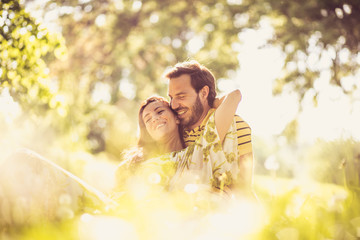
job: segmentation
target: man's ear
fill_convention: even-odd
[[[204,86],[200,91],[199,93],[202,100],[206,100],[207,102],[207,98],[209,93],[209,88],[208,86]]]
[[[180,123],[180,122],[179,118],[176,118],[176,124],[179,125]]]

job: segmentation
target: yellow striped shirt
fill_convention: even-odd
[[[236,115],[234,117],[234,121],[236,121],[238,148],[239,156],[244,155],[250,153],[252,153],[251,130],[250,126],[240,117],[240,116]],[[215,109],[210,109],[207,115],[203,121],[200,126],[199,126],[194,129],[188,131],[184,130],[184,141],[186,146],[188,146],[194,144],[195,140],[202,134],[206,124],[211,114],[211,113],[215,111]]]

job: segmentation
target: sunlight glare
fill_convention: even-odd
[[[238,108],[237,113],[241,116],[250,124],[254,135],[265,137],[281,133],[287,123],[296,118],[300,105],[296,92],[284,93],[278,96],[272,96],[273,81],[279,76],[284,63],[284,55],[280,49],[274,46],[268,46],[264,45],[271,35],[273,30],[264,18],[260,30],[247,30],[238,35],[242,43],[239,52],[240,69],[235,77],[231,77],[232,81],[220,79],[218,83],[220,91],[227,93],[232,89],[240,89],[243,95],[243,99]],[[316,99],[322,102],[320,108],[314,108],[313,94],[305,94],[306,98],[302,106],[304,110],[298,119],[299,125],[299,139],[303,142],[311,142],[317,138],[332,139],[351,136],[360,139],[359,127],[355,123],[359,119],[358,109],[351,112],[348,106],[352,105],[338,89],[329,87],[332,74],[330,70],[336,55],[335,49],[329,45],[323,52],[317,45],[318,39],[322,37],[320,33],[314,33],[310,39],[308,49],[311,53],[307,60],[303,53],[297,52],[304,61],[299,65],[293,62],[288,63],[286,68],[290,71],[300,68],[303,72],[306,67],[316,71],[320,70],[320,77],[314,81],[315,93],[322,92],[322,97]],[[340,81],[346,90],[355,89],[354,95],[359,81],[355,81],[356,73],[351,77],[346,77]],[[341,62],[345,61],[350,57],[348,49],[343,49],[340,53]],[[360,54],[357,54],[357,61],[360,62]],[[333,100],[326,101],[325,97]],[[338,39],[341,45],[342,39]],[[287,49],[291,52],[295,49]]]
[[[97,16],[95,20],[95,24],[99,27],[101,27],[105,26],[106,22],[106,16],[105,14],[101,14]]]
[[[135,0],[132,5],[132,10],[136,12],[140,10],[142,6],[142,1],[138,0]]]
[[[149,19],[152,24],[154,24],[158,22],[159,20],[159,15],[156,13],[152,13]]]
[[[136,232],[135,228],[132,224],[117,217],[105,216],[93,216],[89,214],[83,214],[79,223],[79,235],[80,239],[95,240],[100,240],[105,239],[110,240],[121,239],[134,240],[138,240],[139,238]]]
[[[11,96],[8,88],[5,88],[1,91],[0,96],[0,114],[7,124],[11,124],[22,112],[20,105],[16,102],[15,102]]]
[[[241,5],[243,2],[243,0],[227,0],[227,3],[230,5]]]
[[[194,54],[198,52],[204,45],[204,42],[201,36],[196,36],[192,38],[191,38],[186,46],[187,50],[192,54]]]
[[[91,156],[88,157],[91,158],[87,160],[87,164],[83,167],[83,178],[86,179],[88,183],[105,193],[109,193],[114,189],[115,183],[115,175],[116,165],[113,163],[106,161],[105,159],[102,161],[98,159],[99,157],[96,159]]]
[[[133,196],[136,201],[140,201],[145,199],[150,193],[150,187],[149,185],[144,183],[142,178],[138,178],[132,177],[134,178],[129,179],[126,184],[130,194]]]
[[[340,55],[338,55],[340,62],[340,64],[345,64],[349,61],[350,55],[351,54],[349,49],[345,48],[342,48],[342,50],[340,50],[338,54]]]
[[[91,99],[94,105],[101,102],[108,103],[111,101],[111,97],[110,92],[111,94],[111,88],[108,84],[100,82],[97,82],[92,92]]]
[[[266,169],[273,171],[274,171],[278,170],[280,165],[276,158],[276,156],[272,155],[271,155],[267,158],[266,159],[264,165]]]
[[[253,233],[257,231],[266,223],[266,219],[265,214],[263,210],[258,203],[246,200],[241,199],[237,199],[235,202],[229,203],[228,208],[212,213],[210,213],[206,219],[206,226],[208,227],[205,232],[201,237],[195,239],[242,239],[243,236],[246,239],[246,237]]]
[[[119,89],[122,95],[126,98],[130,100],[134,99],[136,95],[136,87],[133,83],[132,84],[128,78],[122,78],[120,82]]]
[[[345,13],[349,15],[352,13],[352,6],[348,4],[343,4],[343,8]]]
[[[227,83],[228,89],[222,85],[225,93],[235,88],[240,89],[243,95],[243,99],[239,105],[237,113],[245,119],[249,123],[252,128],[253,134],[265,137],[280,133],[285,126],[285,124],[293,119],[297,110],[297,100],[292,94],[279,97],[272,97],[272,90],[273,82],[279,75],[284,63],[284,56],[280,48],[273,46],[266,46],[266,40],[272,37],[273,30],[268,20],[265,19],[261,21],[261,28],[258,30],[247,30],[239,34],[239,38],[242,43],[238,57],[240,64],[240,68],[236,77],[232,78],[235,84]]]
[[[195,193],[199,190],[199,186],[196,184],[186,184],[184,188],[184,191],[189,194],[191,194]]]
[[[148,182],[152,184],[159,184],[161,180],[161,177],[158,173],[154,172],[155,173],[151,173],[148,177]]]
[[[302,142],[312,142],[318,138],[322,138],[326,140],[333,140],[340,138],[358,137],[359,131],[355,131],[351,128],[357,125],[352,123],[359,115],[359,109],[352,112],[350,98],[345,95],[339,87],[329,86],[325,87],[325,84],[318,96],[318,106],[313,106],[311,100],[307,103],[299,117],[299,140]]]
[[[123,0],[113,0],[115,7],[117,10],[123,10],[124,9],[124,5]]]
[[[172,46],[175,48],[180,48],[182,44],[182,41],[178,38],[176,38],[172,40]]]

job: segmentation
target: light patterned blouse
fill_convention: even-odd
[[[169,190],[185,190],[191,188],[191,186],[196,186],[202,189],[215,190],[213,189],[223,190],[230,188],[239,180],[239,171],[238,160],[239,156],[237,148],[236,120],[232,123],[222,145],[215,125],[215,118],[213,112],[205,126],[203,134],[196,140],[194,144],[180,151],[171,153],[163,156],[146,161],[141,169],[145,169],[148,175],[153,174],[156,168],[162,180],[162,183],[168,186]]]

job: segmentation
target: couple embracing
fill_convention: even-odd
[[[183,190],[190,185],[195,185],[207,191],[231,194],[252,195],[251,186],[252,182],[253,160],[251,137],[251,130],[247,123],[235,113],[242,95],[238,89],[230,93],[221,100],[216,98],[215,79],[212,73],[205,67],[194,61],[188,61],[177,64],[165,73],[165,77],[169,80],[168,92],[170,103],[161,97],[154,96],[145,100],[139,109],[139,118],[140,136],[137,150],[122,163],[117,171],[119,185],[123,184],[124,179],[122,174],[124,166],[133,169],[141,168],[149,169],[151,165],[166,166],[166,171],[162,171],[163,184],[171,190]]]

